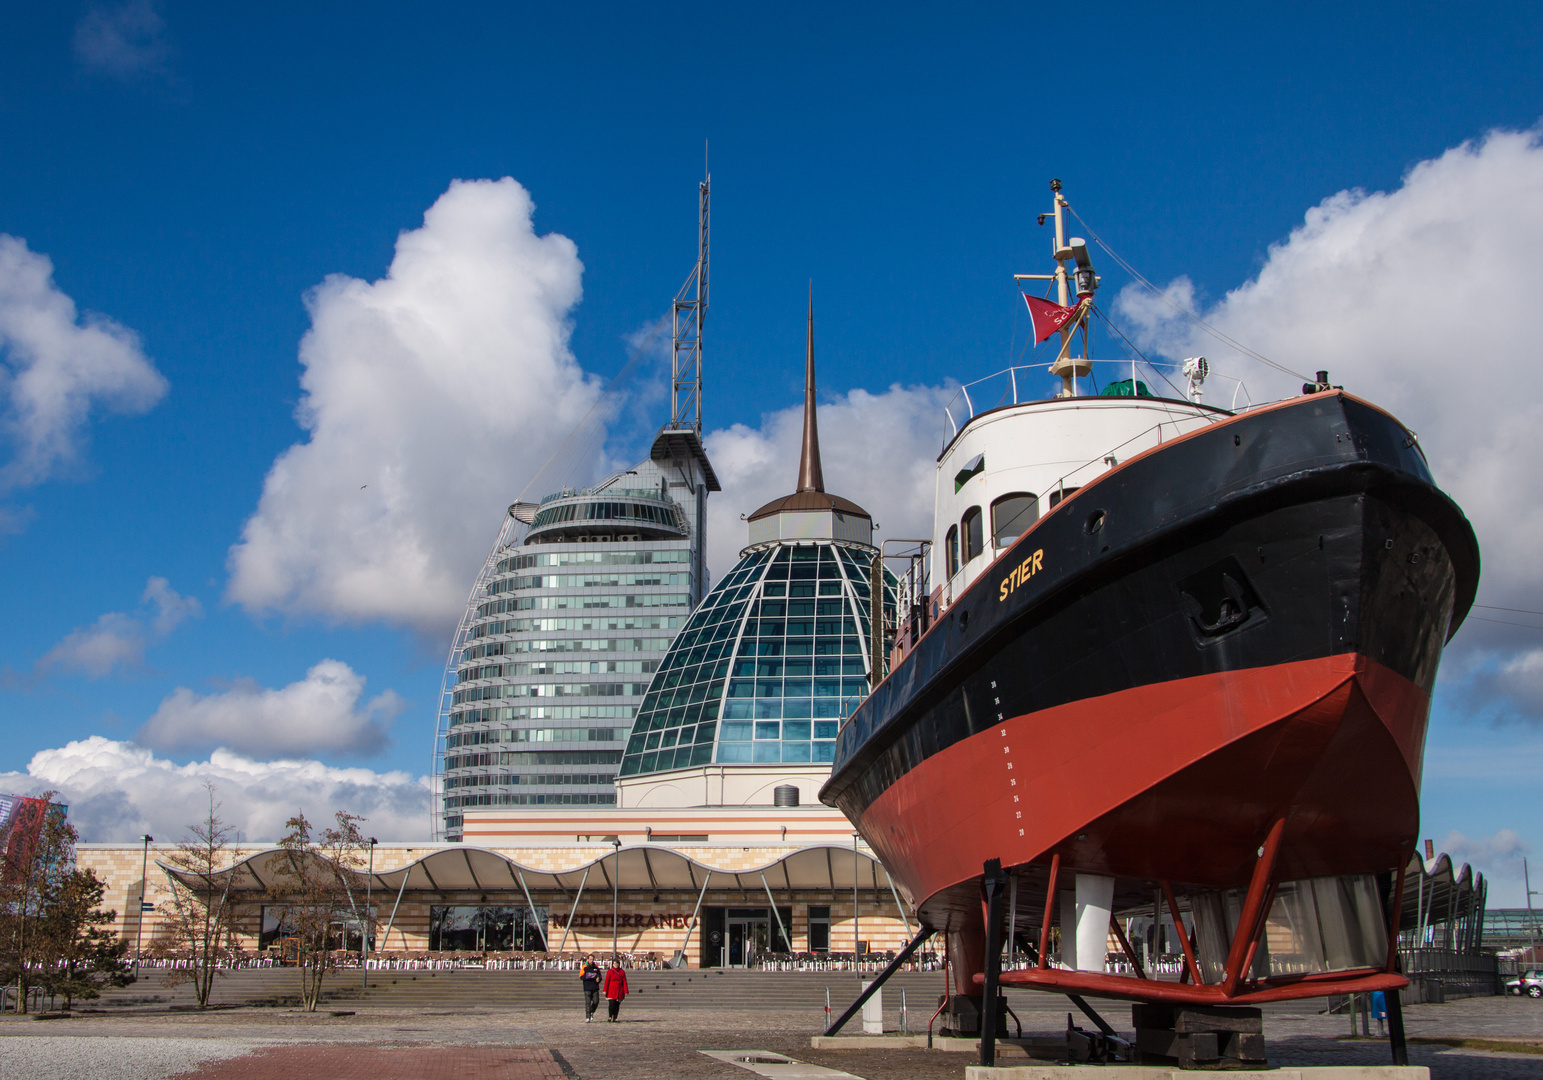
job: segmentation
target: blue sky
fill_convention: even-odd
[[[1522,400],[1443,401],[1449,339],[1482,353],[1489,376],[1528,346],[1527,268],[1540,191],[1533,134],[1486,144],[1490,131],[1534,133],[1543,109],[1539,13],[1525,6],[1296,5],[1271,13],[1234,5],[1099,5],[1089,8],[862,6],[271,5],[249,12],[185,3],[29,4],[0,3],[0,231],[51,261],[54,290],[134,336],[139,390],[100,389],[66,433],[74,450],[0,489],[0,610],[0,773],[94,735],[114,743],[93,766],[96,835],[130,835],[160,820],[144,791],[166,767],[143,761],[114,789],[126,742],[154,743],[155,762],[208,762],[215,734],[240,728],[246,775],[283,756],[325,763],[315,800],[370,789],[382,829],[413,817],[394,803],[425,768],[444,651],[443,609],[458,607],[505,504],[535,469],[520,435],[550,431],[626,361],[628,339],[665,312],[693,257],[695,186],[710,139],[715,229],[706,421],[738,487],[718,501],[714,559],[732,556],[739,514],[791,482],[787,410],[798,398],[805,290],[814,279],[822,396],[845,424],[932,422],[940,386],[1000,369],[1023,339],[1010,273],[1041,268],[1048,178],[1058,175],[1085,220],[1151,280],[1176,287],[1239,339],[1304,371],[1327,365],[1421,429],[1439,477],[1468,507],[1509,489],[1519,540],[1470,507],[1486,547],[1485,603],[1543,610],[1543,581],[1525,559],[1543,488],[1491,478],[1482,467],[1512,450],[1499,433],[1481,456],[1465,433],[1533,424]],[[443,197],[446,217],[512,214],[510,291],[548,271],[574,287],[572,303],[536,299],[519,341],[566,325],[572,335],[537,358],[492,350],[471,374],[431,363],[426,377],[499,379],[506,420],[491,418],[487,459],[454,445],[466,435],[440,413],[404,438],[422,467],[403,487],[421,520],[402,527],[440,560],[410,604],[394,602],[391,558],[346,599],[303,579],[338,565],[316,503],[327,484],[261,503],[301,569],[237,582],[234,555],[280,455],[309,436],[297,425],[303,336],[317,326],[314,371],[367,380],[370,362],[322,330],[408,299],[379,290],[399,243]],[[1516,858],[1543,842],[1536,802],[1543,632],[1488,625],[1454,643],[1432,727],[1424,831],[1487,865],[1502,901],[1521,903]],[[925,512],[916,499],[876,492],[856,448],[826,469],[895,532]],[[1155,351],[1184,356],[1182,333],[1141,305],[1106,259],[1104,296]],[[1453,233],[1496,237],[1497,257],[1457,270],[1420,206],[1456,204]],[[1405,310],[1367,280],[1396,281],[1413,266],[1451,290],[1455,311]],[[294,732],[266,743],[259,716],[316,699],[336,723],[319,742]],[[1405,358],[1373,361],[1349,339],[1415,324]],[[258,806],[228,778],[221,788],[248,828],[262,833],[282,793]],[[1358,271],[1327,254],[1352,235],[1389,254]],[[452,181],[514,178],[536,206],[523,234],[515,188],[451,189]],[[1290,390],[1241,358],[1218,361],[1260,394]],[[1312,297],[1326,283],[1345,295],[1371,289],[1350,316]],[[341,433],[400,406],[388,397],[339,421]],[[896,454],[922,476],[930,431]],[[100,630],[118,652],[59,651]],[[479,302],[474,266],[449,314]],[[1354,190],[1390,193],[1385,201],[1324,203]],[[462,489],[436,482],[433,469],[480,478]],[[305,469],[362,464],[316,452]],[[1305,320],[1324,336],[1292,337]]]

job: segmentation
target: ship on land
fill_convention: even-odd
[[[1385,410],[1318,377],[1297,396],[1263,405],[1203,403],[1204,359],[1184,362],[1187,390],[1153,393],[1153,370],[1121,360],[1099,393],[1087,343],[1098,280],[1085,241],[1064,236],[1066,201],[1054,184],[1054,273],[1017,278],[1049,283],[1057,301],[1027,297],[1037,335],[1061,345],[1048,373],[1061,379],[1054,397],[1019,396],[1033,384],[1023,367],[960,391],[938,463],[932,548],[905,582],[911,615],[899,627],[890,670],[841,727],[823,800],[840,808],[880,857],[927,929],[946,938],[953,994],[979,1001],[1001,941],[1011,959],[1000,984],[1185,1007],[1233,1005],[1400,988],[1395,947],[1404,871],[1416,846],[1423,746],[1438,660],[1475,600],[1480,551],[1461,509],[1436,486],[1416,434]],[[1147,917],[1182,959],[1181,975],[1158,978],[1149,941],[1139,950],[1120,928],[1133,914]]]

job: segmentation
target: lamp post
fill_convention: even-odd
[[[373,878],[373,853],[378,840],[371,836],[368,840],[369,848],[369,872],[367,878],[367,884],[366,905],[361,923],[361,955],[362,989],[368,989],[367,959],[368,955],[369,928],[371,923],[371,902]]]
[[[1533,913],[1532,898],[1538,892],[1530,889],[1530,877],[1527,858],[1523,859],[1525,897],[1528,916],[1529,939],[1532,943],[1532,954],[1530,958],[1531,962],[1535,964],[1538,960],[1537,951],[1537,933],[1538,925]]]
[[[612,844],[615,857],[615,862],[613,868],[613,916],[612,920],[613,936],[613,948],[612,959],[613,967],[619,963],[618,938],[619,879],[619,854],[621,842],[618,836],[608,838]]]
[[[853,836],[854,866],[854,884],[853,888],[854,906],[854,967],[857,972],[859,983],[861,983],[860,926],[859,905],[859,853],[858,848],[859,834],[854,831]]]
[[[134,977],[138,978],[140,962],[144,916],[146,904],[147,881],[148,845],[154,838],[148,834],[145,834],[140,838],[143,844],[142,855],[142,870],[138,920],[136,932],[136,941],[134,971]]]

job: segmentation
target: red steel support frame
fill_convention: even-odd
[[[947,1008],[952,996],[952,981],[951,962],[946,953],[946,938],[945,940],[945,957],[943,965],[944,983],[944,993],[941,998],[939,1006],[931,1016],[927,1027],[928,1049],[932,1049],[932,1032],[933,1024],[939,1015]]]
[[[1232,997],[1242,978],[1247,960],[1251,959],[1254,946],[1261,931],[1268,911],[1266,893],[1273,893],[1272,875],[1284,830],[1285,820],[1283,816],[1274,822],[1260,850],[1228,956],[1222,986],[1223,996]]]
[[[1401,919],[1404,885],[1409,858],[1405,857],[1401,861],[1396,874],[1395,884],[1391,896],[1392,910],[1389,917],[1388,938],[1388,948],[1385,969],[1390,972],[1394,972],[1398,953],[1398,936]]]
[[[1183,949],[1186,968],[1179,983],[1151,980],[1135,965],[1142,978],[1049,968],[1048,943],[1060,866],[1059,854],[1052,856],[1041,935],[1040,961],[1036,969],[1003,972],[1000,983],[1071,994],[1091,993],[1132,1000],[1207,1005],[1244,1005],[1336,994],[1399,990],[1409,982],[1395,971],[1396,945],[1405,868],[1397,872],[1394,894],[1396,907],[1389,917],[1389,947],[1384,969],[1368,968],[1266,978],[1244,982],[1245,974],[1254,961],[1278,884],[1272,878],[1284,831],[1284,819],[1277,819],[1261,846],[1229,951],[1223,982],[1219,985],[1202,983],[1193,940],[1185,929],[1171,882],[1159,881]],[[1134,954],[1116,922],[1110,921],[1134,965]]]
[[[1197,932],[1185,931],[1184,936],[1192,954],[1198,954],[1198,943]],[[1181,974],[1180,981],[1182,983],[1190,979],[1191,975],[1191,971],[1187,969]],[[1201,985],[1202,983],[1198,976],[1198,969],[1194,972],[1196,985]]]
[[[1001,977],[1002,984],[1073,994],[1093,994],[1136,1001],[1159,1001],[1177,1004],[1215,1005],[1249,1005],[1272,1001],[1399,989],[1409,982],[1403,976],[1371,969],[1321,973],[1317,975],[1265,980],[1228,996],[1219,985],[1192,986],[1156,980],[1141,980],[1092,972],[1052,969],[1007,971]]]
[[[1049,959],[1049,940],[1060,862],[1060,853],[1054,853],[1052,857],[1048,881],[1045,910],[1042,921],[1042,929],[1039,945],[1039,956],[1038,969],[1048,969]]]
[[[1180,940],[1186,966],[1186,972],[1194,983],[1198,986],[1203,984],[1195,959],[1188,931],[1184,926],[1170,881],[1163,879],[1160,884],[1170,913],[1175,924],[1175,931]]]
[[[1116,917],[1111,913],[1110,922],[1110,927],[1114,931],[1124,953],[1131,963],[1139,978],[1146,979],[1147,977],[1142,966]]]
[[[1259,945],[1264,936],[1269,911],[1277,891],[1277,885],[1272,882],[1266,895],[1262,909],[1263,913],[1259,920],[1259,928],[1249,945],[1242,968],[1244,972],[1252,970]]]

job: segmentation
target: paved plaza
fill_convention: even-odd
[[[206,1012],[187,1011],[184,991],[152,992],[149,979],[65,1020],[0,1019],[0,1080],[307,1080],[311,1077],[357,1080],[526,1080],[575,1077],[591,1080],[746,1080],[753,1074],[700,1053],[704,1050],[761,1050],[873,1080],[961,1079],[974,1054],[921,1049],[811,1049],[810,1037],[820,1032],[826,987],[838,1008],[856,995],[853,975],[733,975],[716,980],[705,973],[637,972],[619,1024],[584,1023],[577,981],[566,975],[524,976],[523,991],[512,1003],[463,1004],[463,989],[485,984],[451,976],[417,998],[391,998],[389,984],[350,1000],[340,976],[337,995],[316,1014],[298,1013],[284,1003],[242,1004],[241,997],[271,1001],[271,981],[228,980],[215,999],[226,1004]],[[1543,1002],[1519,998],[1482,998],[1407,1009],[1411,1064],[1428,1066],[1435,1080],[1543,1078]],[[1346,1017],[1320,1015],[1321,1000],[1273,1005],[1266,1010],[1267,1053],[1274,1066],[1381,1065],[1390,1061],[1386,1042],[1350,1040]],[[1027,1035],[1051,1035],[1066,1029],[1066,1000],[1014,990],[1008,998]],[[905,975],[911,1031],[924,1031],[940,979],[935,975]],[[1129,1028],[1129,1007],[1106,1001],[1096,1005],[1117,1028]],[[899,1026],[898,992],[885,995],[886,1027]],[[1006,1046],[998,1061],[1004,1065],[1029,1063]]]

